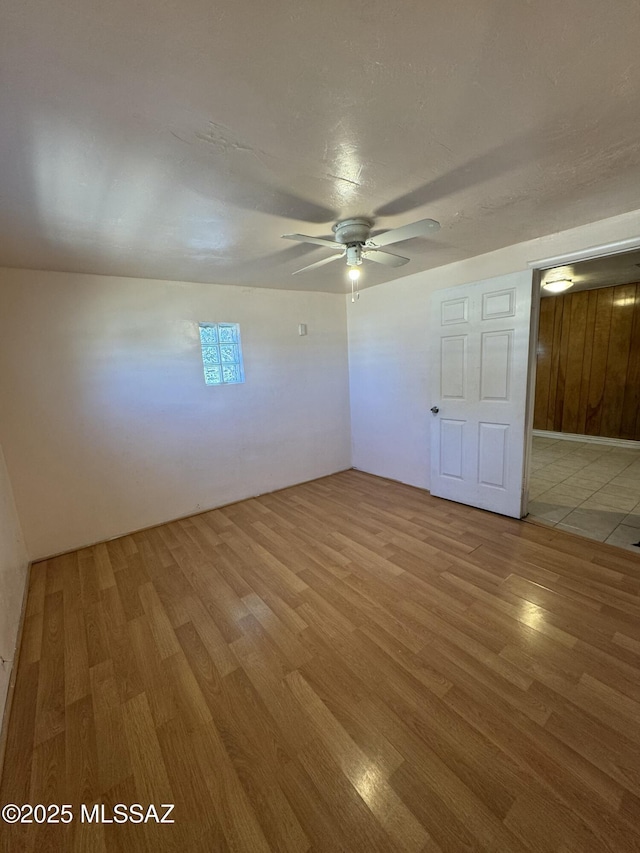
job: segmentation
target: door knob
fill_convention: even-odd
[[[436,406],[432,406],[430,411],[435,415],[438,414],[439,410],[440,409]]]

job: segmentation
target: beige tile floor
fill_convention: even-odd
[[[614,447],[577,441],[534,436],[530,472],[528,515],[531,519],[600,541],[608,542],[638,553],[640,559],[640,547],[635,547],[634,543],[640,542],[640,448]]]

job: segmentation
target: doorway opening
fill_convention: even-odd
[[[533,414],[533,432],[529,463],[529,519],[640,553],[640,357],[640,250],[541,270],[541,282]]]

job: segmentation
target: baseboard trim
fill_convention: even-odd
[[[26,572],[25,585],[23,594],[21,611],[16,640],[16,644],[4,709],[0,734],[0,782],[2,781],[9,725],[13,704],[14,690],[22,644],[23,629],[26,613],[31,574],[33,563],[29,561]]]
[[[57,558],[81,550],[156,528],[168,524],[204,514],[265,495],[274,494],[296,486],[317,481],[353,469],[351,468],[345,468],[307,480],[294,483],[266,492],[246,496],[230,502],[201,509],[168,519],[103,538],[47,555],[37,557],[33,560],[33,564]]]
[[[422,492],[426,492],[430,495],[430,490],[425,486],[420,486],[395,478],[358,468],[353,466],[350,470],[369,475],[377,478],[386,480],[390,482],[399,484],[410,488],[414,488]]]
[[[543,437],[561,440],[568,440],[617,447],[622,447],[640,449],[640,441],[629,440],[606,437],[556,432],[545,430],[533,429],[532,432],[535,437]]]

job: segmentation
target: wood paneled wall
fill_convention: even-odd
[[[547,297],[541,300],[537,363],[534,428],[562,432],[640,440],[640,283]]]

